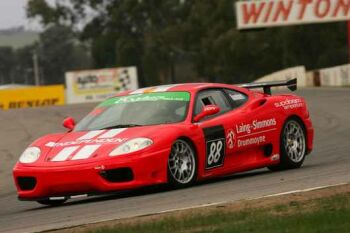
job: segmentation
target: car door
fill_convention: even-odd
[[[235,90],[229,89],[224,89],[228,97],[234,106],[235,110],[229,113],[230,116],[226,125],[227,152],[227,163],[230,167],[227,169],[235,171],[239,171],[261,166],[271,161],[272,155],[278,153],[279,149],[276,142],[274,140],[279,137],[278,123],[276,113],[273,113],[269,99],[261,94],[251,95],[248,99],[248,96]]]
[[[226,161],[226,130],[229,124],[229,116],[228,112],[232,111],[233,106],[227,97],[225,92],[221,89],[207,89],[199,92],[196,97],[193,117],[199,114],[204,106],[209,105],[217,105],[220,109],[219,113],[207,117],[202,119],[201,121],[197,123],[202,130],[204,136],[205,142],[205,162],[204,166],[205,170],[205,173],[215,173],[219,174],[225,169]]]
[[[212,116],[205,118],[198,123],[202,129],[205,140],[205,173],[208,175],[219,175],[256,167],[267,162],[270,159],[264,155],[265,146],[272,144],[272,139],[276,138],[277,128],[277,122],[272,112],[267,109],[266,102],[266,98],[260,97],[252,97],[248,98],[248,95],[232,89],[208,89],[198,93],[195,104],[194,115],[198,114],[203,106],[214,104],[220,107],[220,112]]]

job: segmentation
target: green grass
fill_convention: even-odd
[[[90,232],[96,233],[137,233],[142,232],[149,233],[168,232],[172,233],[179,232],[189,232],[193,233],[198,232],[213,233],[217,232],[264,233],[275,233],[291,232],[295,233],[304,232],[316,233],[327,232],[325,233],[339,232],[343,233],[350,232],[350,194],[333,196],[329,198],[316,199],[308,202],[300,202],[294,201],[284,205],[276,205],[269,208],[260,209],[245,209],[240,211],[230,210],[214,210],[205,214],[201,214],[196,212],[191,215],[183,215],[186,217],[168,217],[157,220],[148,220],[143,222],[129,223],[122,223],[110,228],[101,228]]]

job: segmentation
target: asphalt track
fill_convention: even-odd
[[[64,206],[54,208],[44,207],[34,202],[21,202],[17,200],[16,194],[11,175],[11,170],[19,155],[31,141],[40,136],[50,132],[63,130],[60,123],[65,116],[70,115],[79,119],[91,109],[92,105],[74,105],[62,107],[52,107],[36,109],[14,110],[0,113],[0,232],[33,232],[94,222],[155,213],[175,209],[187,208],[193,206],[251,198],[277,193],[328,185],[350,182],[350,89],[308,89],[297,91],[300,95],[304,96],[307,100],[316,131],[315,148],[311,155],[307,157],[304,166],[300,169],[280,172],[271,172],[266,169],[262,169],[202,183],[190,188],[170,191],[163,188],[150,188],[130,193],[74,200],[70,201]]]

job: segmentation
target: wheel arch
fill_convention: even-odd
[[[190,145],[193,149],[195,153],[194,154],[194,155],[196,159],[196,170],[197,168],[196,180],[198,180],[199,176],[199,162],[200,164],[199,157],[199,151],[196,145],[192,139],[190,137],[186,136],[179,136],[179,137],[175,139],[175,141],[178,140],[183,140],[190,144]]]
[[[181,136],[177,138],[176,138],[175,142],[177,140],[183,140],[187,142],[191,145],[195,152],[197,158],[198,160],[198,151],[195,144],[192,139],[186,136]]]

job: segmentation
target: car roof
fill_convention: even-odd
[[[227,88],[245,92],[247,91],[247,89],[238,87],[233,85],[218,83],[182,83],[180,84],[172,84],[155,86],[142,88],[135,90],[129,91],[125,91],[117,94],[117,96],[122,96],[135,94],[139,94],[157,92],[179,91],[184,91],[193,93],[203,89],[214,88]]]

